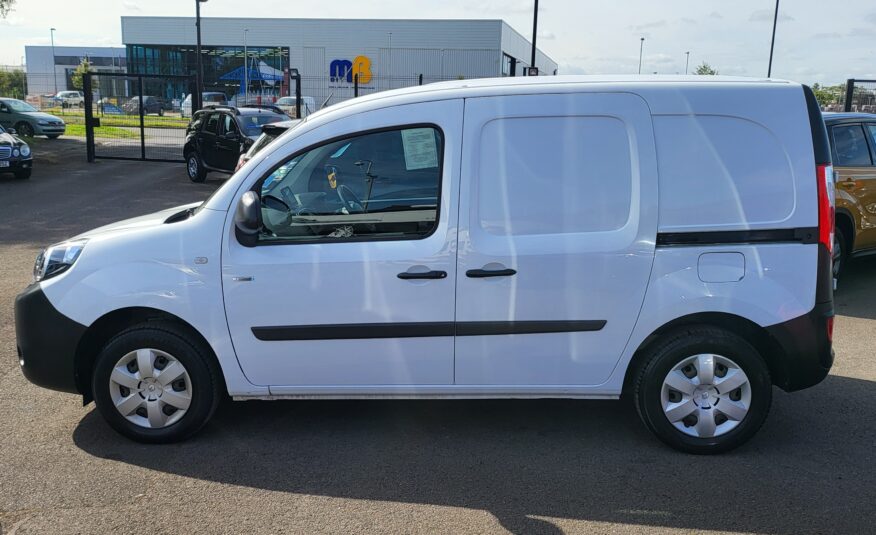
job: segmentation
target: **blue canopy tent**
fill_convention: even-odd
[[[269,66],[265,62],[260,61],[257,67],[249,66],[248,70],[241,66],[219,77],[220,80],[227,81],[238,81],[240,85],[239,93],[243,94],[245,82],[248,80],[250,83],[255,82],[265,82],[269,85],[273,85],[277,82],[282,82],[284,78],[282,71]]]

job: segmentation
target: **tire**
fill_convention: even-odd
[[[34,137],[34,128],[27,121],[21,121],[14,126],[18,134],[27,137]]]
[[[642,421],[663,442],[680,451],[696,454],[716,454],[732,450],[749,440],[762,426],[768,414],[772,397],[772,384],[767,366],[760,354],[745,339],[721,328],[705,326],[691,326],[672,332],[656,342],[644,357],[635,383],[634,400]],[[700,382],[700,369],[709,370],[709,361],[714,374],[712,381],[705,374],[704,388],[698,386],[687,394],[681,391]],[[693,378],[688,380],[688,366],[693,368]],[[681,388],[676,390],[668,386],[668,381]],[[733,387],[743,378],[747,379],[746,383]]]
[[[32,169],[28,169],[18,170],[14,171],[14,177],[17,179],[22,179],[20,180],[28,179],[31,177],[32,173]]]
[[[848,259],[849,252],[846,238],[842,230],[838,226],[835,227],[832,262],[833,276],[835,280],[839,279],[843,272]]]
[[[57,139],[60,137],[60,134],[50,134],[52,135],[47,135],[47,138],[52,140]]]
[[[164,116],[164,112],[163,108],[159,108],[158,113],[159,116]]]
[[[176,324],[161,322],[149,322],[129,328],[111,339],[98,356],[92,373],[92,391],[98,410],[110,426],[119,433],[135,441],[146,443],[169,443],[186,439],[201,429],[212,416],[222,396],[222,381],[220,371],[209,350]],[[152,362],[147,372],[141,374],[137,362]],[[161,378],[164,371],[169,374],[166,386]]]
[[[195,183],[201,183],[205,181],[207,173],[200,158],[196,152],[191,152],[186,157],[186,170],[190,180]]]

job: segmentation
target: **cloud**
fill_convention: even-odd
[[[560,74],[565,74],[578,75],[589,74],[589,71],[580,65],[574,64],[565,63],[560,65],[558,70]]]
[[[876,11],[865,16],[864,19],[868,22],[872,24],[876,24]]]
[[[873,28],[865,28],[857,27],[851,29],[846,35],[849,37],[861,37],[872,38],[874,34]]]
[[[749,18],[749,22],[772,22],[775,14],[775,11],[771,9],[765,9],[763,10],[759,10],[752,13]],[[778,21],[785,22],[794,21],[794,18],[790,16],[784,11],[780,11],[778,15]]]
[[[122,5],[127,11],[140,12],[143,10],[134,1],[130,0],[123,0]]]
[[[552,32],[543,31],[539,31],[537,35],[537,38],[541,40],[554,40],[556,39],[556,35]]]
[[[14,16],[10,16],[4,19],[0,19],[0,26],[22,26],[24,22],[22,18]]]
[[[823,33],[817,33],[812,36],[813,39],[832,39],[841,38],[842,34],[835,32],[827,32]]]
[[[719,13],[716,11],[714,11],[710,13],[709,17],[715,19],[723,19],[724,17]]]
[[[641,32],[645,30],[663,27],[667,25],[666,19],[656,21],[639,25],[634,25],[628,26],[628,30],[629,29],[635,32]]]

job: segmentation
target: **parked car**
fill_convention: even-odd
[[[824,119],[828,129],[836,175],[836,225],[833,255],[833,266],[835,277],[839,277],[848,260],[852,257],[876,253],[876,115],[865,113],[824,113]]]
[[[143,115],[156,114],[160,116],[164,115],[165,106],[159,98],[152,96],[142,96],[143,108]],[[139,115],[141,98],[139,95],[131,98],[123,104],[122,108],[126,114],[133,115]]]
[[[238,170],[263,149],[279,136],[295,126],[301,123],[301,120],[295,119],[279,122],[266,124],[261,127],[262,133],[250,147],[248,150],[240,155],[239,159],[234,171]]]
[[[668,445],[691,453],[717,453],[738,446],[755,434],[767,417],[774,384],[790,392],[820,383],[832,366],[832,170],[826,129],[812,90],[796,83],[713,77],[706,84],[674,79],[533,77],[463,81],[367,96],[314,114],[263,150],[205,201],[103,227],[47,248],[37,259],[34,282],[16,300],[15,321],[21,368],[30,382],[93,399],[113,429],[135,440],[160,443],[187,438],[207,422],[225,391],[236,399],[365,398],[632,398],[646,426]],[[218,109],[196,114],[195,121],[212,122],[215,137],[234,127],[240,115]]]
[[[80,91],[60,91],[55,96],[55,101],[60,103],[63,108],[71,108],[76,107],[80,108],[84,107],[84,94]]]
[[[276,109],[261,107],[238,108],[231,106],[212,105],[196,112],[187,128],[183,151],[188,175],[193,182],[204,182],[209,171],[234,172],[239,156],[249,148],[261,134],[262,128],[265,124],[280,122],[288,119],[286,115]]]
[[[221,92],[202,92],[202,106],[215,105],[227,105],[228,103],[227,96]],[[188,94],[182,102],[180,111],[182,117],[190,117],[192,114],[192,109],[191,94]]]
[[[296,97],[292,96],[286,96],[277,100],[276,104],[281,110],[292,118],[297,118],[297,106]],[[316,111],[317,111],[317,106],[314,98],[307,96],[301,96],[302,108],[300,117],[303,118]]]
[[[14,129],[7,130],[0,126],[0,173],[12,173],[17,179],[27,179],[31,176],[33,164],[33,159],[30,147],[26,142],[17,136]]]
[[[0,125],[7,129],[12,128],[16,130],[18,135],[29,137],[44,135],[51,139],[56,139],[65,132],[66,126],[63,120],[55,116],[40,111],[24,101],[8,98],[0,98]]]

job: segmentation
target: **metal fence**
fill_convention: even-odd
[[[846,88],[843,100],[843,111],[850,112],[876,113],[876,80],[863,80],[849,79],[846,84]]]
[[[97,158],[184,162],[183,147],[189,118],[183,116],[186,102],[183,98],[195,88],[195,78],[189,76],[117,74],[98,73],[84,75],[83,86],[84,100],[82,108],[68,108],[60,112],[66,121],[81,121],[85,126],[85,132],[88,160],[93,162]]]

